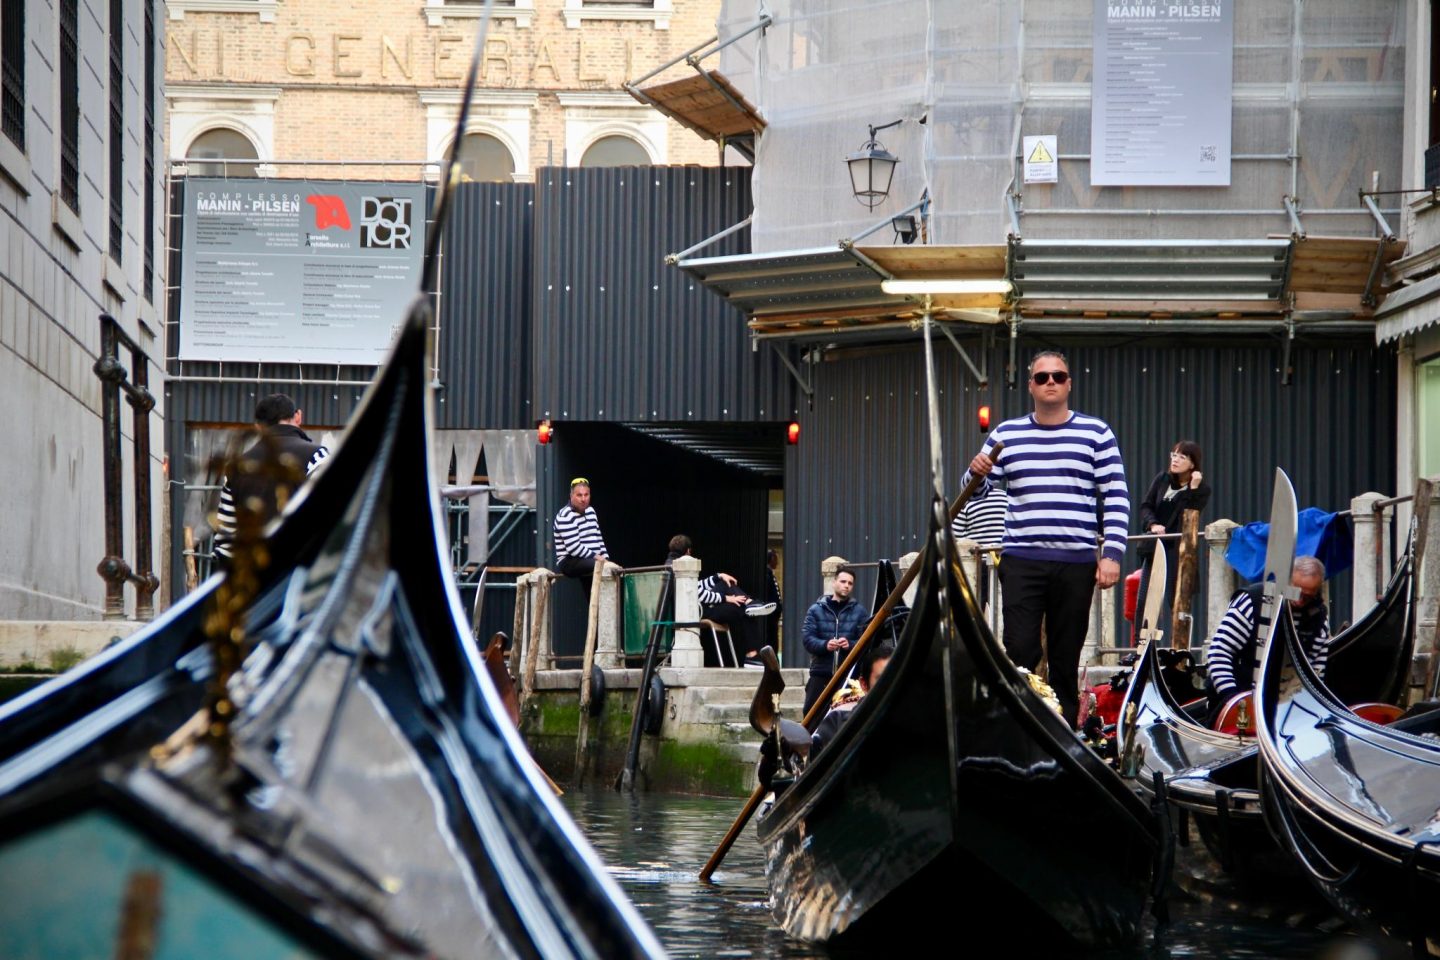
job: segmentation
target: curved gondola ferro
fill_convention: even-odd
[[[1436,799],[1440,794],[1440,710],[1423,713],[1383,726],[1358,717],[1320,679],[1304,655],[1289,618],[1279,618],[1266,650],[1256,693],[1256,720],[1264,805],[1277,841],[1294,856],[1309,878],[1335,907],[1357,922],[1378,927],[1411,944],[1417,954],[1440,954],[1440,912],[1434,908],[1440,893],[1440,817]]]
[[[1168,802],[1193,820],[1206,847],[1227,873],[1259,879],[1274,873],[1294,873],[1290,859],[1276,850],[1264,821],[1259,790],[1258,756],[1255,737],[1219,732],[1203,725],[1167,684],[1159,660],[1166,652],[1147,645],[1134,669],[1117,728],[1117,741],[1135,744],[1121,759],[1122,768],[1145,797],[1152,796],[1155,774],[1163,776]],[[1395,703],[1404,692],[1414,641],[1415,539],[1413,535],[1379,602],[1360,619],[1332,639],[1326,679],[1334,695],[1344,703]],[[1135,706],[1133,721],[1127,708]]]
[[[146,935],[177,950],[194,937],[208,956],[641,957],[663,953],[534,769],[471,639],[450,572],[430,462],[430,405],[425,342],[431,314],[423,299],[410,312],[387,364],[376,378],[336,452],[294,499],[264,545],[270,557],[246,616],[246,656],[227,687],[233,710],[225,735],[216,738],[206,708],[206,683],[216,670],[204,623],[228,574],[219,574],[143,633],[0,708],[0,874],[12,879],[0,906],[9,957],[116,954],[115,938]],[[40,869],[47,882],[14,883]]]
[[[943,519],[944,503],[937,498],[911,613],[888,668],[836,736],[777,799],[758,824],[776,918],[789,934],[806,940],[863,943],[875,938],[893,941],[896,930],[949,929],[964,916],[993,929],[1023,930],[1027,943],[1101,945],[1127,942],[1137,936],[1159,838],[1159,825],[1147,808],[1036,693],[987,630]],[[1105,837],[1105,855],[1098,857],[1076,837]]]

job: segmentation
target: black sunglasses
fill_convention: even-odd
[[[1057,384],[1063,384],[1067,382],[1069,378],[1069,374],[1064,371],[1040,371],[1033,373],[1032,378],[1035,385],[1045,385],[1052,381]]]

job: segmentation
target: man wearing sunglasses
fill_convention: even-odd
[[[557,570],[562,575],[579,580],[588,602],[596,562],[606,560],[607,551],[594,509],[590,506],[591,488],[587,477],[578,477],[571,480],[569,503],[558,511],[552,524],[557,558]]]
[[[1033,671],[1048,650],[1049,678],[1067,722],[1078,726],[1078,663],[1088,627],[1093,589],[1108,589],[1118,581],[1129,523],[1130,504],[1121,453],[1110,427],[1101,420],[1069,409],[1072,381],[1066,358],[1057,351],[1044,351],[1034,356],[1028,370],[1028,388],[1033,401],[1033,414],[1003,422],[991,432],[962,483],[972,474],[987,477],[985,489],[998,483],[1009,497],[999,571],[1006,652],[1017,665]],[[989,453],[1001,440],[1006,444],[996,460]],[[1103,546],[1097,563],[1097,542],[1103,534]],[[1040,645],[1043,624],[1046,646]]]

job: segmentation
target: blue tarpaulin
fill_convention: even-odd
[[[1346,517],[1311,507],[1298,512],[1295,556],[1313,555],[1323,562],[1328,579],[1350,568],[1353,561],[1353,537]],[[1248,582],[1261,580],[1264,570],[1264,563],[1270,525],[1265,522],[1252,522],[1233,531],[1226,555],[1227,562]]]

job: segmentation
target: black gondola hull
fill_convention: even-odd
[[[1155,823],[1148,810],[1031,689],[986,631],[956,563],[934,564],[946,541],[926,552],[907,629],[883,677],[842,730],[760,823],[775,914],[787,932],[802,939],[853,943],[894,937],[896,929],[939,930],[970,922],[1023,928],[1028,942],[1091,946],[1130,942],[1138,933],[1157,841]],[[1097,839],[1103,838],[1104,854],[1096,856]]]
[[[265,924],[333,956],[649,957],[664,953],[556,801],[525,750],[475,648],[452,581],[429,461],[431,412],[425,342],[431,319],[422,300],[408,317],[389,361],[367,394],[343,443],[295,500],[265,543],[270,558],[244,625],[245,657],[227,685],[230,725],[218,739],[204,707],[214,651],[205,638],[203,609],[229,574],[212,578],[200,595],[128,643],[0,708],[0,863],[51,816],[100,817],[121,836],[155,838],[231,898],[257,908]],[[71,883],[55,882],[50,914],[89,908],[73,900]],[[184,919],[168,906],[158,916]]]
[[[1257,703],[1263,793],[1275,839],[1295,858],[1318,890],[1340,911],[1358,923],[1372,925],[1411,944],[1417,952],[1440,953],[1440,912],[1433,907],[1440,895],[1440,803],[1440,716],[1425,714],[1383,727],[1358,718],[1331,694],[1305,659],[1288,618],[1280,618],[1264,665]]]
[[[1200,725],[1184,708],[1166,684],[1158,663],[1159,652],[1151,645],[1141,653],[1121,712],[1120,741],[1132,728],[1138,762],[1134,784],[1149,799],[1157,772],[1165,779],[1169,802],[1194,820],[1198,834],[1224,871],[1242,887],[1262,888],[1270,883],[1292,881],[1300,872],[1292,859],[1277,847],[1266,824],[1260,789],[1258,747],[1254,738],[1223,734]],[[1335,695],[1346,702],[1393,702],[1403,690],[1414,640],[1412,600],[1413,552],[1407,548],[1380,601],[1366,615],[1332,641],[1327,678]],[[1137,709],[1134,723],[1125,722],[1126,708],[1133,703]]]

